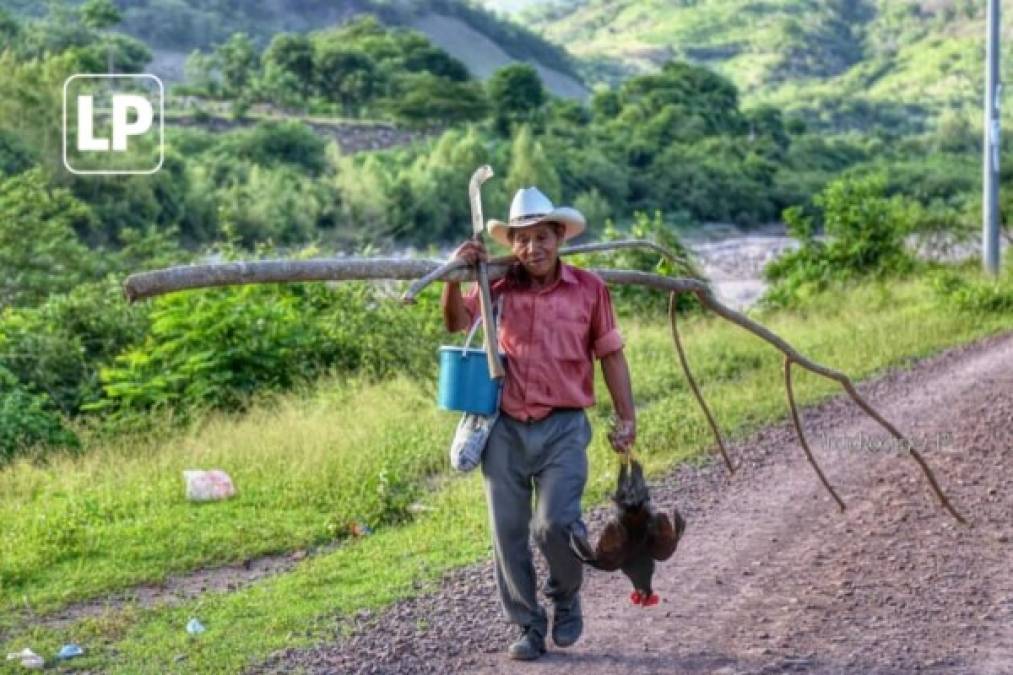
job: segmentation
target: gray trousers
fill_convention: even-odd
[[[536,580],[529,540],[530,533],[548,562],[549,574],[543,590],[557,605],[568,606],[577,598],[583,577],[582,564],[569,548],[569,534],[572,527],[582,528],[580,500],[588,475],[587,447],[591,439],[591,426],[583,409],[555,411],[541,420],[528,423],[501,414],[492,430],[483,454],[482,467],[492,530],[496,582],[504,612],[510,621],[526,628],[533,628],[546,636],[547,616],[537,599]],[[532,510],[532,490],[535,495],[534,514]]]

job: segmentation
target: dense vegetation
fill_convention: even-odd
[[[655,0],[560,0],[532,5],[522,19],[581,58],[582,70],[589,81],[615,82],[636,73],[651,72],[675,57],[710,67],[737,83],[750,103],[767,103],[804,117],[811,126],[836,130],[884,127],[908,133],[933,128],[944,115],[955,115],[966,123],[977,124],[982,88],[984,3],[971,0],[942,0],[935,2],[884,0],[773,0],[761,3],[742,0],[701,0],[674,2]],[[1008,46],[1004,46],[1004,68],[1007,80],[1010,66]]]
[[[117,0],[115,4],[121,16],[123,32],[148,44],[153,48],[176,52],[207,48],[224,42],[237,33],[247,34],[258,50],[264,49],[279,32],[305,32],[367,14],[377,16],[385,25],[412,28],[423,17],[433,14],[454,19],[498,45],[508,55],[519,60],[531,60],[562,73],[576,77],[574,64],[566,51],[519,24],[503,20],[478,4],[462,0],[288,0],[268,3],[251,3],[238,0]],[[52,2],[42,3],[29,0],[0,0],[0,7],[19,17],[38,19],[44,16]],[[69,8],[83,4],[87,0],[63,0]],[[61,8],[64,17],[72,17],[72,12]]]
[[[126,63],[141,68],[150,57],[148,46],[117,31],[125,12],[107,0],[90,0],[76,9],[55,3],[46,15],[26,21],[0,14],[5,44],[0,61],[0,265],[17,272],[0,280],[0,457],[74,447],[83,428],[115,432],[142,429],[162,414],[183,423],[216,409],[243,410],[261,392],[295,388],[326,374],[378,378],[397,372],[426,380],[440,332],[415,330],[432,306],[392,309],[387,288],[366,285],[242,288],[178,295],[127,308],[119,296],[118,283],[129,271],[197,260],[449,245],[467,235],[466,179],[477,165],[491,163],[499,175],[484,192],[486,214],[503,214],[515,189],[535,183],[559,203],[572,203],[589,217],[589,238],[648,237],[681,254],[675,263],[634,252],[623,253],[615,265],[698,275],[675,231],[716,220],[750,226],[783,218],[803,247],[770,267],[768,304],[792,305],[864,276],[924,272],[903,244],[911,234],[957,240],[975,218],[977,160],[972,132],[956,123],[932,133],[902,137],[883,133],[828,136],[771,106],[742,107],[737,86],[713,71],[678,60],[596,92],[587,105],[553,97],[530,65],[509,65],[479,84],[461,63],[414,31],[388,28],[368,17],[308,33],[280,32],[262,45],[241,32],[190,58],[190,78],[180,90],[200,105],[223,102],[240,119],[255,105],[293,112],[288,119],[255,120],[223,133],[170,125],[164,169],[151,176],[88,177],[68,174],[59,163],[61,82],[70,74]],[[299,119],[308,112],[394,120],[442,129],[411,145],[349,156]],[[966,307],[1006,309],[1007,289],[940,274],[935,285],[942,299]],[[665,299],[635,290],[618,289],[624,313],[661,311]],[[408,352],[396,347],[400,334],[418,333]]]
[[[260,54],[247,34],[236,33],[209,54],[194,51],[186,65],[192,84],[177,88],[177,93],[228,99],[233,105],[233,114],[240,118],[251,103],[262,100],[283,108],[356,117],[390,117],[404,124],[452,124],[485,117],[486,101],[481,85],[471,78],[465,65],[430,43],[421,33],[402,29],[388,29],[370,16],[335,28],[309,34],[278,33]]]

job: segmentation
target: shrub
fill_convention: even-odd
[[[261,122],[251,129],[245,129],[228,134],[212,153],[223,162],[248,161],[263,167],[288,166],[311,175],[319,175],[325,169],[325,141],[308,127],[297,120]]]
[[[379,101],[380,108],[399,122],[410,127],[426,127],[451,125],[480,120],[487,115],[488,106],[483,89],[476,81],[456,81],[433,75],[427,72],[403,74],[397,77],[397,95]]]
[[[16,377],[4,367],[0,366],[0,467],[32,448],[79,447],[79,441],[73,433],[65,428],[61,417],[48,396],[29,392],[21,386]]]
[[[68,290],[92,274],[93,264],[86,248],[78,238],[78,233],[89,230],[95,221],[91,210],[65,189],[50,187],[42,169],[34,169],[0,181],[0,269],[5,270],[0,280],[0,306],[24,306],[39,303],[50,293]]]
[[[883,174],[872,174],[864,177],[839,179],[829,185],[813,201],[821,211],[825,238],[817,238],[817,227],[813,218],[800,207],[787,208],[783,215],[790,234],[801,242],[800,247],[783,255],[764,268],[764,277],[773,284],[764,295],[764,303],[771,305],[790,305],[806,297],[822,291],[832,283],[864,276],[908,272],[915,266],[915,259],[904,250],[904,239],[919,223],[921,213],[917,206],[898,196],[891,198],[885,196],[886,180]]]
[[[31,167],[33,160],[33,153],[26,143],[13,132],[5,129],[0,129],[0,176],[6,174],[11,175],[19,173]]]
[[[33,394],[44,395],[49,403],[67,415],[75,415],[85,403],[96,401],[101,395],[98,379],[98,369],[130,345],[140,341],[146,328],[146,313],[142,307],[125,305],[118,281],[111,276],[102,281],[82,285],[66,293],[54,294],[38,307],[9,309],[0,316],[0,364],[17,379],[20,387]]]
[[[509,136],[515,126],[535,121],[536,114],[546,100],[546,94],[540,76],[532,65],[516,63],[499,68],[488,80],[486,84],[489,99],[494,111],[494,127],[501,136]]]
[[[246,407],[255,394],[290,388],[330,372],[339,374],[362,373],[376,378],[397,371],[419,378],[433,378],[439,326],[436,312],[425,302],[414,308],[404,308],[391,301],[380,286],[362,283],[343,283],[333,288],[317,284],[253,285],[178,293],[157,298],[151,307],[151,329],[144,341],[118,356],[113,365],[100,371],[104,398],[85,409],[109,413],[111,423],[133,424],[141,414],[160,409],[175,412],[179,421],[211,408],[238,410]],[[420,312],[429,312],[428,321]]]
[[[969,278],[951,269],[945,269],[936,273],[932,280],[934,290],[939,298],[952,307],[963,311],[992,313],[997,312],[1013,312],[1013,266],[1007,264],[999,278],[987,277],[978,272]]]

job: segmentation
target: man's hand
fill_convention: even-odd
[[[617,420],[613,426],[613,430],[609,432],[608,437],[614,451],[621,454],[625,454],[633,447],[636,437],[636,424],[634,419],[628,420]]]
[[[611,395],[615,411],[615,419],[608,437],[614,450],[618,453],[627,453],[632,447],[636,438],[636,414],[632,394],[632,390],[628,366],[622,348],[602,357],[602,370],[605,381]]]
[[[443,309],[445,327],[451,332],[466,330],[471,324],[471,317],[466,309],[460,290],[460,283],[455,281],[448,281],[445,285],[440,299]],[[470,239],[460,245],[451,255],[451,259],[461,258],[469,265],[473,266],[480,260],[487,261],[487,254],[484,246],[481,242]]]
[[[461,258],[470,265],[474,265],[480,261],[487,261],[487,253],[483,243],[470,238],[463,243],[451,254],[451,258]]]

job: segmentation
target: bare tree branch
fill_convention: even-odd
[[[845,510],[845,505],[827,479],[816,461],[806,440],[799,414],[794,400],[791,375],[791,359],[785,355],[784,362],[784,375],[786,390],[786,394],[794,426],[806,457],[823,485],[837,503],[841,511]]]
[[[333,258],[308,260],[273,260],[219,263],[180,266],[130,275],[124,282],[125,295],[130,302],[158,295],[189,289],[231,285],[320,281],[374,280],[386,279],[409,280],[430,277],[446,281],[475,281],[475,270],[457,261],[442,265],[434,261],[390,258],[354,259]],[[664,282],[660,290],[690,291],[707,287],[703,281],[693,279],[671,278],[639,272],[605,269],[601,270],[593,269],[608,281],[612,279],[617,283],[640,283],[652,286],[651,277]],[[489,260],[489,280],[501,278],[516,259],[512,256]]]
[[[954,519],[963,524],[968,523],[953,506],[940,487],[933,473],[921,455],[909,440],[905,437],[890,423],[871,407],[857,391],[849,378],[844,374],[816,363],[804,357],[776,334],[742,314],[722,304],[715,299],[709,289],[694,291],[700,300],[707,308],[760,337],[781,351],[788,359],[813,372],[838,382],[858,405],[865,412],[897,439],[903,442],[909,453],[918,465],[940,503]]]
[[[733,474],[736,470],[729,457],[719,429],[700,391],[690,370],[684,350],[682,346],[677,327],[676,315],[677,293],[673,292],[670,296],[669,303],[669,315],[674,343],[684,374],[697,401],[701,408],[716,439],[719,451],[729,472]]]
[[[459,261],[443,263],[421,259],[365,259],[275,260],[182,266],[132,275],[124,283],[125,296],[131,301],[180,290],[240,284],[385,279],[418,280],[405,295],[408,301],[432,280],[474,281],[475,270]],[[634,270],[590,269],[608,283],[640,285],[673,294],[692,291],[706,308],[766,341],[784,354],[787,393],[795,424],[806,454],[824,485],[842,508],[843,503],[832,489],[813,459],[802,433],[791,390],[790,365],[794,363],[839,383],[864,412],[904,443],[942,505],[959,523],[967,522],[949,502],[924,459],[907,439],[860,396],[849,378],[842,373],[811,361],[766,327],[718,301],[705,281],[687,277],[668,277]],[[670,301],[673,337],[685,373],[717,439],[727,466],[732,467],[716,424],[691,375],[676,329],[673,297]],[[665,249],[650,242],[622,241],[571,247],[560,252],[568,254],[636,247],[650,248],[673,259],[680,260]],[[501,278],[515,260],[513,255],[489,260],[489,279]]]

